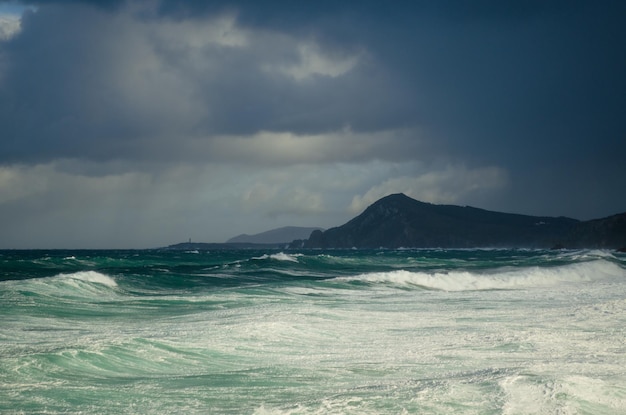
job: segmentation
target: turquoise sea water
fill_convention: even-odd
[[[135,251],[0,251],[0,414],[21,414],[518,414],[626,414],[626,255],[604,251],[454,250],[305,251],[289,252],[247,250],[198,252]]]

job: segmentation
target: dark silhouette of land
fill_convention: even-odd
[[[402,194],[393,194],[376,201],[361,214],[343,225],[324,231],[320,229],[313,230],[308,238],[292,240],[289,236],[291,228],[281,228],[250,236],[241,235],[224,243],[183,243],[170,246],[166,249],[189,250],[275,248],[309,249],[326,248],[334,249],[351,248],[460,248],[510,248],[567,249],[590,248],[626,250],[626,212],[601,219],[585,221],[564,217],[533,216],[490,211],[469,206],[441,205],[421,202]],[[295,228],[300,231],[307,228]]]
[[[397,248],[402,247],[425,248],[434,247],[453,248],[502,247],[531,248],[605,248],[616,249],[626,246],[626,213],[596,220],[583,222],[568,217],[543,217],[495,212],[467,206],[438,205],[417,201],[403,194],[394,194],[376,201],[361,214],[345,224],[322,232],[315,230],[303,244],[304,248]]]
[[[289,243],[294,240],[301,239],[306,239],[314,230],[323,230],[322,228],[312,227],[305,227],[287,226],[252,235],[242,234],[227,240],[226,243],[239,243],[272,244],[280,244]]]

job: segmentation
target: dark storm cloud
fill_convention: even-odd
[[[556,150],[574,151],[585,134],[615,134],[624,123],[617,114],[624,105],[624,38],[622,2],[602,2],[598,5],[582,2],[482,2],[400,2],[383,7],[379,2],[364,2],[355,7],[341,2],[216,2],[184,1],[159,3],[157,14],[143,19],[176,18],[202,18],[232,10],[240,27],[314,36],[315,40],[341,55],[366,50],[367,58],[352,73],[340,79],[324,78],[304,83],[269,75],[258,68],[262,59],[287,62],[299,59],[292,51],[263,51],[264,45],[256,45],[257,51],[212,49],[214,65],[208,73],[190,73],[194,68],[185,64],[189,51],[156,42],[144,46],[153,47],[162,66],[192,81],[197,105],[205,105],[206,115],[187,127],[185,133],[242,134],[265,130],[284,130],[308,133],[333,130],[349,124],[355,130],[371,130],[418,125],[428,128],[437,139],[449,140],[452,150],[479,158],[518,154],[537,138],[548,151],[541,152],[551,158]],[[45,128],[49,140],[37,143],[45,150],[47,142],[69,140],[72,147],[91,136],[91,143],[108,140],[106,147],[128,151],[126,140],[151,135],[166,128],[158,122],[164,116],[158,109],[139,117],[128,102],[109,87],[111,65],[120,58],[116,52],[130,28],[109,24],[110,17],[84,6],[91,3],[112,13],[121,9],[124,1],[92,2],[86,1],[41,2],[41,15],[26,20],[24,34],[4,48],[9,63],[3,113],[12,120],[12,130],[24,141]],[[48,11],[45,6],[54,3],[74,6]],[[95,95],[102,99],[93,104]]]
[[[19,3],[30,6],[34,6],[38,7],[56,4],[75,5],[85,4],[94,5],[100,8],[113,10],[119,7],[124,4],[127,0],[40,0],[28,1],[30,0],[22,1],[18,0]]]
[[[584,6],[541,14],[528,21],[487,26],[475,31],[463,24],[435,41],[442,53],[428,53],[433,59],[430,65],[399,65],[422,73],[415,78],[432,80],[425,88],[431,104],[426,110],[425,117],[449,144],[447,148],[463,155],[465,159],[483,163],[498,160],[509,169],[515,186],[510,193],[501,193],[505,203],[524,211],[538,213],[540,209],[552,214],[563,212],[561,205],[578,206],[576,214],[587,217],[601,206],[624,206],[626,200],[609,189],[619,187],[620,177],[626,173],[623,155],[626,151],[626,121],[621,114],[626,107],[626,81],[620,74],[626,70],[624,19],[626,15],[623,3],[601,3],[597,7],[588,3]],[[536,200],[544,201],[540,208]]]
[[[2,46],[7,63],[3,76],[0,121],[9,138],[3,141],[2,156],[5,160],[42,160],[59,157],[84,157],[98,159],[148,157],[171,155],[172,145],[183,149],[187,138],[220,134],[251,134],[265,130],[312,134],[337,130],[347,126],[360,131],[392,129],[410,125],[411,99],[400,83],[390,77],[384,65],[370,57],[365,45],[354,43],[348,46],[323,47],[307,52],[324,54],[328,59],[342,61],[358,60],[347,76],[335,75],[287,76],[282,69],[302,65],[302,46],[316,49],[316,39],[291,37],[275,30],[251,33],[250,45],[243,47],[209,43],[194,47],[182,43],[171,34],[161,35],[172,25],[184,25],[181,21],[154,16],[150,19],[124,10],[111,11],[89,6],[80,2],[68,8],[61,2],[56,5],[42,5],[36,13],[29,13],[24,19],[22,33]],[[194,30],[203,25],[215,24],[213,16],[192,23]]]
[[[108,101],[106,74],[110,57],[99,48],[105,46],[103,41],[113,30],[100,19],[93,19],[91,9],[83,8],[65,10],[51,7],[36,13],[27,13],[22,22],[23,29],[21,34],[0,47],[7,61],[0,88],[2,92],[0,120],[6,138],[2,142],[3,157],[12,160],[23,160],[63,156],[78,157],[85,155],[85,143],[99,147],[93,151],[98,152],[116,144],[109,141],[101,142],[104,138],[117,137],[120,131],[125,131],[128,137],[136,127],[129,125],[117,111],[118,102]],[[110,115],[106,121],[97,116],[103,111]],[[56,26],[62,22],[63,28]]]

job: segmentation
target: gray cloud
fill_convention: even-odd
[[[362,130],[395,128],[401,112],[396,101],[402,94],[394,94],[399,88],[390,81],[381,66],[367,57],[367,52],[356,47],[346,50],[327,50],[312,39],[295,37],[273,31],[252,31],[238,26],[233,14],[221,14],[201,20],[182,21],[163,18],[147,19],[133,7],[113,12],[86,6],[48,6],[25,18],[23,33],[5,45],[4,53],[10,63],[4,73],[1,122],[13,140],[3,141],[2,156],[10,161],[51,157],[88,157],[99,159],[122,157],[141,157],[152,142],[156,148],[165,140],[184,147],[186,138],[219,134],[252,134],[264,130],[312,133],[342,129],[346,126]]]
[[[142,156],[146,142],[216,134],[253,134],[264,130],[310,134],[335,131],[348,126],[356,131],[377,131],[420,126],[435,140],[446,140],[448,150],[484,163],[506,156],[509,163],[519,159],[520,151],[549,159],[588,146],[584,135],[612,135],[616,144],[625,126],[617,110],[624,107],[623,38],[616,35],[619,19],[611,16],[611,8],[590,11],[583,7],[550,7],[530,2],[522,7],[487,7],[485,1],[472,8],[449,1],[436,6],[401,4],[399,10],[384,12],[382,16],[404,17],[398,22],[376,21],[369,13],[373,5],[354,10],[340,4],[311,14],[297,8],[262,8],[249,4],[218,8],[233,11],[216,14],[202,2],[177,2],[162,4],[159,12],[177,14],[176,10],[207,14],[181,21],[166,14],[146,16],[145,9],[124,8],[121,2],[110,2],[115,11],[78,5],[89,2],[69,2],[73,7],[45,7],[26,18],[24,33],[3,48],[9,64],[4,74],[2,123],[14,139],[1,153],[19,159],[49,152],[51,156],[114,158],[122,154]],[[276,69],[302,64],[301,49],[307,42],[337,61],[358,60],[347,76],[314,74],[307,79],[295,79]],[[350,41],[333,44],[331,36],[299,37],[270,26],[273,16],[290,15],[297,21],[307,20],[311,26],[328,15],[323,28],[349,25]],[[217,30],[231,31],[231,39],[207,39],[215,34],[202,29],[212,25]],[[623,148],[614,143],[605,149],[596,149],[600,160]],[[356,18],[345,23],[331,13]],[[542,150],[537,153],[530,143],[541,143]],[[244,44],[236,44],[235,37],[245,38]]]

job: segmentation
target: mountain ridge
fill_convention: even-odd
[[[626,213],[606,218],[582,222],[576,219],[564,217],[535,216],[498,212],[467,206],[439,205],[418,201],[399,193],[383,197],[371,205],[362,213],[343,225],[323,231],[314,231],[303,244],[303,248],[397,248],[401,247],[424,248],[440,247],[445,248],[509,247],[514,248],[551,248],[555,247],[574,248],[620,248],[626,246]]]
[[[306,239],[314,230],[323,230],[323,228],[315,227],[284,226],[279,228],[272,229],[267,231],[251,235],[245,234],[241,234],[227,240],[226,244],[239,243],[269,244],[284,243],[288,243],[295,240],[302,239]]]

